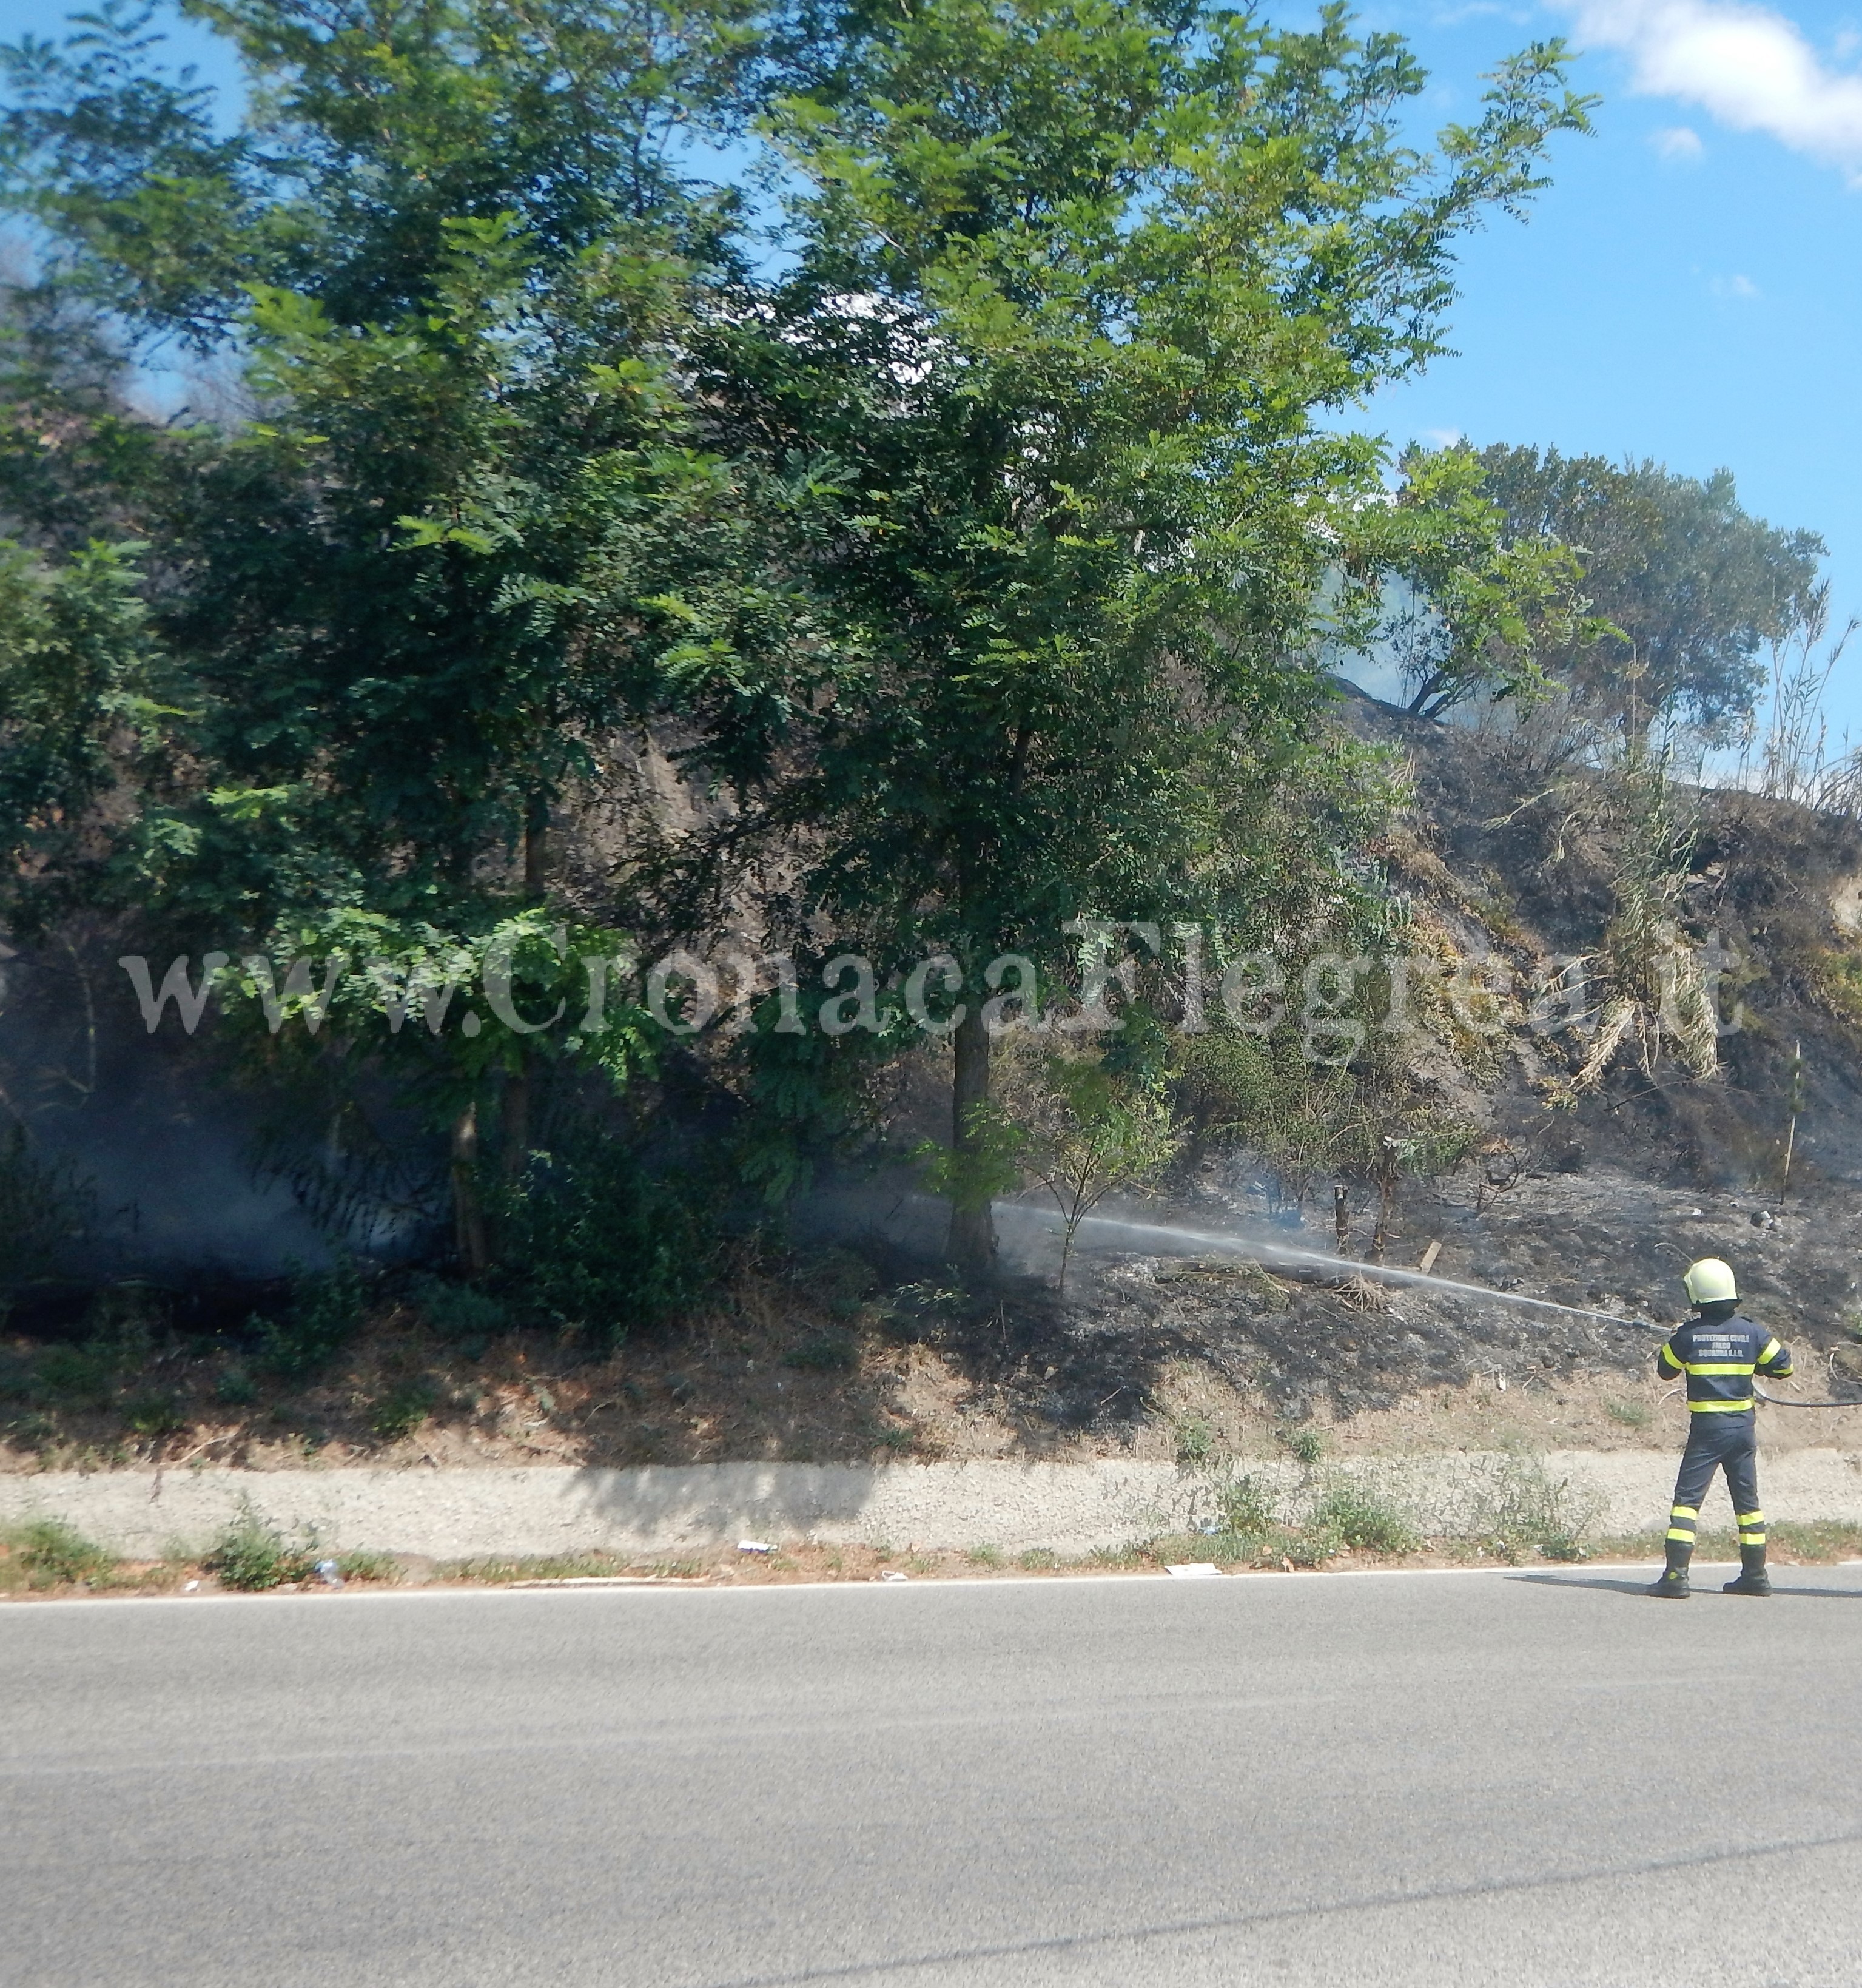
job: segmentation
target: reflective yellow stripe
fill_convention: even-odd
[[[1695,1533],[1691,1530],[1685,1530],[1671,1528],[1664,1537],[1670,1540],[1674,1540],[1692,1543],[1695,1540]]]
[[[1691,1401],[1688,1405],[1691,1412],[1736,1412],[1750,1409],[1754,1406],[1753,1398],[1749,1397],[1741,1400],[1703,1400]]]
[[[1737,1523],[1742,1527],[1764,1522],[1765,1516],[1762,1511],[1755,1511],[1751,1513],[1735,1514]]]
[[[1698,1508],[1688,1508],[1675,1505],[1671,1507],[1671,1517],[1677,1519],[1694,1519],[1698,1516]]]
[[[1779,1342],[1774,1337],[1769,1341],[1759,1356],[1760,1364],[1769,1361],[1776,1357],[1781,1350]]]
[[[1754,1371],[1753,1362],[1734,1363],[1689,1363],[1685,1370],[1691,1375],[1699,1376],[1750,1375]]]
[[[1658,1357],[1661,1363],[1664,1363],[1668,1368],[1677,1372],[1682,1371],[1682,1363],[1678,1360],[1668,1345],[1664,1344],[1660,1352]]]

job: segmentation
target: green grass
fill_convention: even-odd
[[[83,1535],[64,1520],[49,1516],[29,1520],[0,1535],[8,1550],[4,1567],[23,1576],[25,1585],[36,1591],[67,1584],[95,1583],[110,1576],[119,1564],[117,1556]]]
[[[859,1350],[851,1340],[831,1333],[812,1338],[784,1354],[782,1364],[791,1369],[810,1372],[828,1373],[849,1373],[858,1367]]]
[[[397,1382],[370,1402],[367,1418],[372,1432],[387,1441],[405,1437],[426,1421],[439,1396],[435,1383],[424,1378]]]
[[[1652,1419],[1652,1413],[1647,1405],[1637,1401],[1624,1400],[1610,1401],[1606,1405],[1606,1412],[1611,1419],[1625,1427],[1639,1430],[1648,1426]]]
[[[309,1579],[319,1555],[314,1542],[295,1546],[258,1513],[248,1498],[242,1497],[237,1514],[201,1562],[204,1571],[215,1577],[224,1587],[244,1591],[262,1591]]]
[[[1325,1440],[1321,1429],[1308,1425],[1283,1425],[1275,1432],[1279,1439],[1295,1460],[1309,1466],[1317,1464],[1324,1456]]]
[[[1324,1494],[1315,1507],[1305,1530],[1316,1536],[1327,1537],[1335,1534],[1346,1548],[1402,1556],[1416,1550],[1421,1543],[1418,1530],[1391,1501],[1347,1480],[1335,1486]]]
[[[125,1424],[133,1434],[147,1438],[157,1438],[175,1432],[188,1425],[180,1403],[174,1395],[151,1391],[130,1396],[122,1404],[121,1412]]]
[[[345,1581],[392,1584],[400,1580],[400,1567],[394,1554],[374,1549],[355,1549],[336,1556],[338,1572]]]
[[[1177,1425],[1175,1457],[1179,1467],[1198,1469],[1209,1462],[1215,1452],[1215,1432],[1208,1420],[1199,1415],[1185,1415]]]

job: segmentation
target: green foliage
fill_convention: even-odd
[[[15,1560],[25,1570],[31,1587],[93,1582],[110,1571],[117,1564],[117,1557],[79,1533],[69,1522],[53,1516],[35,1517],[7,1530],[3,1536]]]
[[[1580,613],[1578,557],[1556,540],[1511,534],[1504,509],[1482,489],[1483,460],[1463,444],[1433,451],[1413,447],[1402,458],[1403,480],[1393,507],[1369,509],[1353,555],[1381,583],[1384,608],[1373,636],[1401,670],[1414,713],[1437,718],[1482,688],[1497,697],[1536,698],[1546,686],[1539,657],[1599,639],[1608,625]]]
[[[622,1140],[585,1135],[552,1151],[533,1154],[532,1166],[497,1202],[500,1289],[512,1305],[601,1347],[615,1345],[636,1327],[659,1324],[698,1302],[715,1276],[720,1242],[709,1206],[688,1177],[661,1178]]]
[[[286,1379],[302,1379],[318,1373],[340,1354],[362,1326],[367,1297],[360,1275],[353,1263],[341,1258],[324,1271],[301,1274],[295,1279],[289,1305],[282,1320],[254,1319],[259,1340],[255,1357],[263,1369]]]
[[[1047,1188],[1059,1211],[1063,1236],[1057,1287],[1064,1293],[1069,1263],[1080,1226],[1107,1195],[1121,1189],[1140,1189],[1154,1185],[1174,1161],[1183,1144],[1161,1084],[1140,1067],[1127,1076],[1100,1056],[1053,1054],[1009,1080],[1005,1109],[1016,1114],[1020,1163]]]
[[[308,1580],[313,1573],[317,1554],[314,1540],[302,1546],[289,1543],[281,1530],[262,1517],[248,1497],[241,1496],[235,1516],[201,1562],[204,1570],[216,1577],[224,1586],[240,1591],[258,1591]]]
[[[1347,1478],[1330,1486],[1316,1503],[1306,1523],[1309,1531],[1336,1537],[1346,1547],[1394,1554],[1411,1552],[1421,1543],[1419,1533],[1394,1502]]]
[[[965,1212],[978,1212],[1019,1185],[1028,1134],[1005,1108],[990,1100],[970,1106],[965,1114],[964,1140],[950,1146],[924,1141],[913,1152],[927,1188]]]
[[[1009,1156],[994,1148],[978,972],[1005,950],[1068,992],[1064,924],[1086,911],[1273,927],[1340,894],[1351,835],[1389,795],[1358,756],[1320,742],[1322,620],[1363,620],[1354,575],[1375,563],[1382,445],[1336,432],[1329,415],[1437,353],[1456,238],[1536,191],[1552,135],[1586,127],[1557,43],[1533,45],[1499,66],[1475,120],[1418,148],[1404,129],[1425,80],[1402,43],[1328,8],[1304,32],[1215,8],[955,0],[796,19],[730,0],[660,10],[609,0],[514,15],[502,0],[461,0],[335,25],[299,0],[201,0],[244,68],[237,105],[154,67],[142,20],[110,0],[66,41],[8,50],[0,200],[29,225],[45,278],[25,287],[22,324],[63,299],[95,334],[72,350],[181,344],[220,360],[251,413],[157,424],[35,345],[30,406],[75,471],[49,474],[15,413],[0,443],[0,505],[33,546],[0,576],[0,627],[24,645],[0,681],[6,874],[90,877],[117,904],[238,946],[224,995],[275,1095],[302,1082],[332,1109],[280,1112],[323,1143],[377,1079],[447,1131],[461,1263],[532,1293],[543,1314],[602,1335],[686,1301],[707,1251],[674,1201],[634,1178],[602,1204],[586,1154],[529,1165],[532,1089],[555,1063],[631,1083],[645,1063],[645,1023],[624,1002],[578,1026],[622,939],[568,915],[592,891],[562,860],[564,817],[614,789],[607,742],[661,722],[688,775],[726,801],[684,831],[626,836],[598,890],[617,915],[667,935],[704,929],[749,878],[780,876],[794,926],[823,917],[880,969],[947,945],[972,974],[955,1150],[941,1181],[971,1236]],[[862,1124],[897,1002],[876,1030],[796,1039],[760,1029],[742,1058],[739,1165],[774,1199]],[[1464,547],[1455,520],[1487,519],[1448,470],[1419,467],[1404,556],[1454,598],[1461,650],[1495,654],[1556,590],[1551,565]],[[697,133],[785,189],[776,255],[752,234],[752,201],[698,180]],[[302,1300],[265,1344],[278,1371],[309,1372],[342,1344],[341,1305]],[[444,1018],[508,940],[514,955],[511,1013]],[[1153,1141],[1152,1106],[1124,1101],[1125,1146]],[[292,966],[345,961],[328,1000]],[[315,1185],[308,1134],[282,1164]]]
[[[1541,1458],[1510,1455],[1497,1459],[1476,1484],[1469,1510],[1456,1528],[1461,1536],[1512,1562],[1535,1552],[1553,1560],[1567,1560],[1583,1557],[1583,1537],[1594,1526],[1607,1503],[1600,1493],[1553,1476]]]
[[[167,713],[154,702],[154,671],[147,611],[140,597],[139,545],[92,543],[55,563],[12,543],[0,541],[0,918],[15,928],[34,928],[101,885],[96,812],[131,775]]]
[[[373,1433],[385,1440],[394,1441],[410,1434],[426,1420],[438,1397],[439,1389],[431,1380],[424,1377],[399,1381],[369,1402],[367,1411],[367,1424]]]
[[[1317,1464],[1323,1456],[1326,1444],[1322,1430],[1308,1425],[1284,1425],[1276,1430],[1276,1435],[1295,1460],[1309,1467]]]
[[[215,1378],[213,1391],[217,1401],[231,1407],[250,1406],[258,1398],[259,1389],[251,1374],[241,1365],[230,1364]]]
[[[82,1345],[57,1344],[46,1348],[36,1357],[29,1385],[32,1399],[41,1405],[66,1409],[86,1409],[101,1407],[109,1400],[115,1384],[120,1362],[115,1347],[93,1340]]]
[[[783,1364],[799,1371],[825,1373],[845,1373],[854,1371],[858,1366],[858,1348],[850,1340],[833,1334],[823,1334],[805,1342],[783,1355]]]
[[[187,1418],[180,1402],[174,1395],[156,1390],[143,1390],[127,1398],[121,1405],[120,1412],[126,1426],[136,1435],[147,1438],[159,1438],[187,1427]]]
[[[383,1550],[366,1548],[350,1550],[336,1557],[338,1572],[345,1581],[360,1581],[390,1584],[399,1581],[401,1569],[394,1555]]]
[[[0,1138],[0,1297],[9,1288],[52,1270],[63,1253],[82,1238],[94,1209],[94,1195],[70,1164],[42,1160],[32,1153],[24,1127],[14,1122]]]
[[[1204,1139],[1236,1141],[1258,1158],[1285,1200],[1300,1203],[1324,1180],[1360,1183],[1377,1191],[1380,1212],[1403,1178],[1437,1178],[1461,1165],[1475,1147],[1478,1128],[1444,1106],[1411,1068],[1411,1043],[1381,1026],[1391,1009],[1389,984],[1383,972],[1359,977],[1348,1002],[1326,1012],[1323,1055],[1309,1053],[1313,1041],[1290,1021],[1263,1035],[1221,1026],[1182,1040],[1174,1057],[1180,1092]]]
[[[1206,1417],[1191,1414],[1179,1419],[1176,1427],[1175,1459],[1180,1469],[1199,1469],[1209,1463],[1215,1452],[1215,1431]]]
[[[1546,660],[1589,705],[1637,731],[1661,714],[1685,715],[1712,728],[1750,708],[1763,678],[1759,651],[1797,628],[1813,606],[1823,543],[1814,532],[1776,529],[1741,509],[1730,470],[1694,479],[1646,460],[1639,463],[1497,445],[1481,451],[1482,492],[1505,513],[1507,540],[1516,547],[1553,539],[1579,550],[1583,589],[1597,618]]]
[[[416,1288],[416,1298],[423,1314],[440,1337],[455,1344],[471,1358],[480,1358],[492,1340],[510,1328],[511,1309],[502,1299],[478,1286],[429,1277],[421,1279]]]
[[[1262,1540],[1271,1533],[1277,1522],[1276,1503],[1270,1492],[1255,1476],[1244,1475],[1230,1479],[1218,1488],[1215,1503],[1220,1523],[1225,1533],[1243,1540]]]

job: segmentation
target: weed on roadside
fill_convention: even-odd
[[[427,1419],[438,1397],[438,1388],[431,1380],[423,1378],[398,1382],[370,1401],[367,1418],[372,1432],[385,1440],[395,1440],[410,1434]]]
[[[7,1551],[5,1562],[0,1562],[0,1578],[10,1569],[17,1569],[27,1587],[39,1591],[65,1584],[90,1584],[107,1577],[118,1564],[117,1556],[85,1537],[62,1518],[47,1516],[29,1520],[0,1535]]]
[[[1284,1424],[1276,1430],[1276,1436],[1295,1460],[1309,1467],[1316,1465],[1324,1457],[1325,1440],[1322,1432],[1315,1426]]]
[[[1215,1432],[1210,1422],[1203,1416],[1195,1415],[1184,1416],[1177,1425],[1175,1457],[1180,1468],[1198,1470],[1208,1464],[1214,1454]]]
[[[243,1591],[262,1591],[304,1581],[313,1574],[317,1555],[314,1539],[302,1547],[290,1544],[281,1531],[260,1516],[248,1497],[242,1496],[235,1516],[201,1560],[202,1570],[216,1577],[224,1586]]]

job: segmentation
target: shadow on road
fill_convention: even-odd
[[[1509,1581],[1564,1588],[1590,1588],[1631,1594],[1642,1594],[1649,1584],[1650,1576],[1624,1579],[1593,1577],[1573,1577],[1535,1572],[1512,1574],[1505,1577]]]
[[[1593,1576],[1576,1577],[1539,1572],[1511,1574],[1506,1577],[1508,1581],[1563,1588],[1590,1588],[1645,1598],[1650,1580],[1648,1576],[1626,1579]],[[1774,1598],[1862,1600],[1862,1587],[1832,1587],[1779,1585],[1774,1582]],[[1750,1598],[1735,1596],[1721,1597],[1718,1582],[1695,1587],[1695,1597],[1712,1596],[1731,1601]]]

